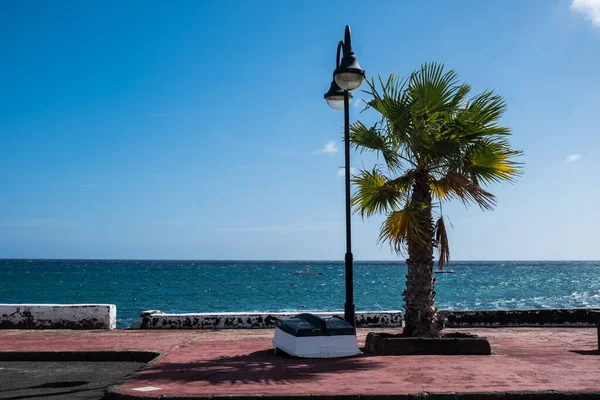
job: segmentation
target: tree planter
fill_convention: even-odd
[[[444,335],[440,338],[430,338],[404,337],[399,334],[379,333],[370,332],[367,337],[365,345],[365,352],[377,355],[491,355],[491,348],[489,343],[486,338],[468,334],[454,333]]]

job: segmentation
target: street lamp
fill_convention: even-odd
[[[351,203],[350,180],[350,155],[349,132],[349,104],[352,97],[350,91],[358,88],[366,76],[365,71],[361,68],[351,47],[351,38],[350,27],[346,25],[344,40],[338,43],[336,59],[336,68],[333,74],[334,78],[328,91],[324,96],[329,106],[336,110],[344,109],[344,132],[345,154],[345,174],[346,226],[346,243],[345,266],[346,292],[346,301],[344,307],[344,319],[354,327],[356,326],[353,293],[353,257],[351,249]],[[340,63],[340,50],[343,50],[343,56]]]

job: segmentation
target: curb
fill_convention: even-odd
[[[128,361],[148,363],[161,355],[159,352],[140,351],[0,351],[0,361],[87,361],[91,362],[112,361]]]
[[[569,400],[581,399],[585,400],[600,399],[600,391],[587,392],[557,391],[527,391],[483,392],[456,393],[458,392],[438,393],[427,392],[404,394],[378,394],[368,395],[364,394],[348,395],[272,395],[238,395],[161,395],[155,396],[122,394],[117,392],[118,385],[107,389],[106,396],[101,400],[134,400],[149,399],[172,400],[477,400],[481,399],[486,400]]]

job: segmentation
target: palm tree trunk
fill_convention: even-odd
[[[404,335],[414,337],[438,337],[440,329],[437,318],[437,309],[435,305],[435,293],[434,286],[435,280],[433,272],[433,224],[431,210],[432,199],[428,179],[428,174],[424,172],[415,172],[411,204],[418,207],[418,222],[422,236],[422,240],[408,240],[408,257],[407,261],[408,270],[405,290],[403,294],[405,302],[405,322]]]

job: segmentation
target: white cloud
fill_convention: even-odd
[[[321,149],[314,152],[314,154],[325,154],[330,155],[339,152],[336,141],[332,140],[329,140]]]
[[[565,160],[568,162],[574,162],[579,160],[583,157],[579,154],[574,154],[567,156]]]
[[[585,19],[590,20],[595,27],[600,27],[600,0],[573,0],[570,7],[572,11],[584,14]]]
[[[337,176],[343,177],[344,175],[345,177],[345,168],[341,167],[343,168],[339,168],[337,172]],[[351,175],[354,175],[359,171],[355,168],[351,167],[350,170]]]

